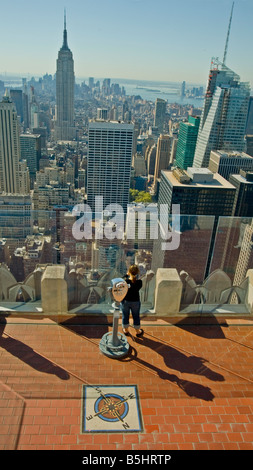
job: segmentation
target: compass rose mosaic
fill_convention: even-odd
[[[83,385],[83,408],[82,433],[99,432],[143,432],[142,419],[139,400],[138,389],[136,385],[123,386],[93,385]]]

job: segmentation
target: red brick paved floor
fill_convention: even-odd
[[[187,325],[182,322],[171,324],[163,320],[143,323],[145,334],[143,338],[129,337],[130,355],[123,360],[113,360],[100,353],[99,344],[104,333],[111,330],[111,326],[101,325],[60,325],[49,319],[20,319],[9,317],[6,325],[0,325],[0,450],[42,450],[47,449],[90,450],[253,450],[253,320],[230,320],[223,324],[201,324]],[[144,429],[144,433],[99,433],[81,434],[82,410],[82,387],[90,384],[117,385],[134,384],[138,386]]]

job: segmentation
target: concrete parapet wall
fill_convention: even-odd
[[[248,270],[246,276],[249,280],[248,290],[247,297],[247,308],[248,306],[249,313],[253,314],[253,269],[249,269],[251,270]]]
[[[68,312],[69,303],[68,300],[68,289],[66,277],[66,267],[63,265],[54,265],[50,266],[47,266],[43,274],[41,282],[41,289],[42,309],[43,313],[52,314],[61,314]]]
[[[180,310],[181,297],[182,293],[182,283],[180,279],[179,275],[176,269],[168,268],[158,268],[156,275],[155,302],[154,307],[155,314],[160,315],[169,315],[178,314]]]

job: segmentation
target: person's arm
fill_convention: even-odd
[[[138,282],[138,289],[140,290],[142,287],[142,280],[139,279],[137,282]]]

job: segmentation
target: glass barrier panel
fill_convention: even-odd
[[[68,212],[61,214],[60,233],[61,233],[60,254],[61,264],[65,264],[68,274],[68,283],[70,307],[71,311],[78,312],[100,311],[107,313],[113,311],[112,306],[113,300],[109,289],[112,279],[125,276],[131,264],[138,263],[140,270],[140,277],[143,282],[143,288],[140,293],[143,311],[152,308],[154,303],[154,273],[151,272],[153,241],[150,237],[148,222],[142,223],[142,231],[138,232],[140,224],[134,222],[125,214],[117,213],[117,219],[105,214],[96,213],[91,216],[82,212],[76,214]],[[146,234],[144,229],[147,225]],[[138,218],[134,213],[134,217]]]
[[[158,268],[176,269],[182,283],[181,311],[198,311],[205,305],[246,304],[246,272],[253,267],[252,241],[253,237],[253,219],[205,216],[189,216],[177,214],[158,213],[156,204],[145,206],[134,206],[129,208],[127,214],[112,212],[90,213],[81,205],[79,210],[67,207],[56,207],[51,211],[35,211],[26,206],[12,208],[0,211],[0,310],[14,309],[18,311],[41,311],[41,279],[48,265],[64,265],[65,269],[68,294],[69,312],[75,313],[96,312],[108,313],[113,311],[112,304],[113,300],[109,289],[112,279],[125,276],[131,264],[138,264],[143,285],[140,294],[143,312],[150,312],[154,309],[156,277]]]
[[[248,271],[253,268],[253,218],[225,217],[220,217],[218,222],[210,267],[209,279],[212,274],[214,280],[214,273],[219,283],[219,294],[216,300],[222,304],[233,304],[246,305],[247,301],[247,293],[249,288],[247,275]]]
[[[2,309],[7,308],[12,309],[30,302],[41,302],[41,278],[45,269],[48,264],[57,264],[57,236],[56,215],[55,211],[34,211],[28,206],[25,205],[14,207],[14,205],[7,210],[0,210],[0,298]]]
[[[252,250],[253,230],[253,218],[225,217],[220,217],[218,223],[216,234],[215,243],[213,249],[210,272],[220,269],[224,271],[229,277],[234,285],[239,285],[244,279],[248,270],[253,268],[253,254]]]

